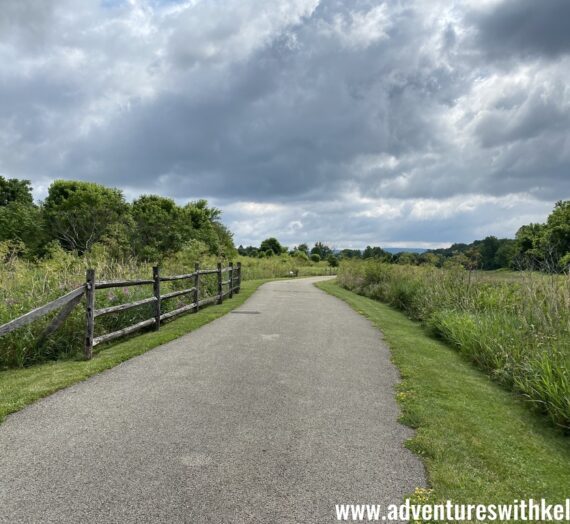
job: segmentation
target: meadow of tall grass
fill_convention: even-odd
[[[424,322],[432,334],[445,340],[506,387],[522,394],[557,425],[570,431],[570,277],[566,275],[548,275],[537,273],[520,273],[515,278],[507,273],[503,279],[500,273],[494,273],[492,278],[483,272],[470,272],[460,268],[440,268],[421,266],[388,265],[375,261],[346,261],[341,263],[338,274],[339,285],[349,290],[389,304],[405,312],[410,318]]]
[[[0,325],[51,301],[84,284],[86,268],[95,268],[97,280],[125,280],[152,277],[151,263],[143,263],[134,259],[114,260],[102,246],[97,246],[88,254],[81,256],[65,251],[56,245],[52,247],[48,255],[40,261],[30,261],[18,256],[11,243],[0,243]],[[60,328],[46,340],[40,340],[41,334],[54,316],[55,312],[0,339],[0,369],[22,367],[50,360],[71,358],[81,353],[84,335],[84,307],[80,304]],[[331,273],[327,263],[316,264],[285,255],[262,259],[239,257],[235,260],[242,262],[242,279],[247,280],[286,277],[292,273],[305,276]],[[161,274],[169,275],[193,272],[195,262],[199,262],[203,268],[214,268],[219,260],[209,254],[206,245],[196,242],[161,262]],[[152,317],[151,304],[97,319],[95,336],[114,331]],[[96,307],[100,308],[138,300],[152,296],[152,286],[137,286],[114,289],[99,290],[96,295]],[[201,297],[211,296],[217,292],[216,275],[201,277]],[[183,306],[192,299],[188,295],[162,302],[163,313]],[[191,286],[188,281],[162,282],[161,289],[162,293]]]

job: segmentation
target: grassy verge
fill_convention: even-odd
[[[528,410],[521,399],[503,389],[474,367],[455,351],[439,341],[430,338],[419,323],[410,320],[402,313],[382,303],[353,293],[340,287],[332,281],[317,283],[318,287],[343,300],[381,329],[392,352],[393,361],[399,369],[402,377],[397,394],[403,413],[402,422],[416,429],[416,435],[407,443],[408,447],[423,458],[428,474],[432,501],[451,500],[460,503],[509,503],[515,499],[546,498],[553,502],[561,502],[570,496],[570,440],[554,428],[546,427],[542,418]]]
[[[4,371],[0,372],[0,422],[9,414],[19,410],[38,399],[117,365],[122,362],[190,332],[218,318],[244,303],[247,298],[262,284],[268,280],[250,280],[242,283],[241,291],[230,300],[226,300],[222,305],[209,306],[196,314],[187,315],[163,325],[160,330],[133,337],[123,342],[101,348],[91,361],[73,360],[60,360],[27,368]]]

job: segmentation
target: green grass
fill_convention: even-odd
[[[8,370],[0,372],[0,422],[9,414],[17,411],[29,404],[56,391],[88,378],[95,374],[118,365],[122,362],[190,332],[222,316],[242,304],[262,284],[268,280],[250,280],[242,283],[241,291],[230,300],[226,300],[222,305],[215,305],[204,308],[196,314],[189,314],[161,326],[160,331],[146,333],[116,344],[102,346],[91,361],[77,360],[60,360],[21,369]]]
[[[381,329],[392,353],[393,361],[400,371],[402,380],[396,394],[402,409],[402,422],[416,429],[416,435],[406,443],[408,447],[422,457],[427,470],[433,501],[451,500],[460,503],[509,503],[515,499],[544,498],[560,503],[570,496],[570,439],[554,428],[545,425],[542,417],[527,409],[524,401],[499,386],[447,345],[428,336],[422,326],[389,306],[346,290],[330,281],[318,283],[318,287],[343,300]]]

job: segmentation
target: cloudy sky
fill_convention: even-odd
[[[513,236],[520,224],[544,220],[556,200],[570,198],[570,4],[569,0],[142,0],[0,0],[0,176],[32,179],[38,199],[44,196],[51,181],[58,178],[94,181],[122,188],[129,199],[151,191],[183,201],[206,198],[224,211],[224,221],[234,231],[236,243],[253,244],[272,234],[287,244],[322,240],[337,247],[388,246],[437,246],[494,235]]]

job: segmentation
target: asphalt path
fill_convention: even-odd
[[[394,389],[399,377],[380,332],[343,302],[313,287],[316,278],[270,282],[264,285],[237,310],[189,334],[37,402],[10,417],[0,426],[0,522],[131,523],[153,522],[218,523],[336,523],[335,505],[341,503],[396,504],[426,480],[420,460],[403,446],[412,431],[396,422],[399,415]]]

